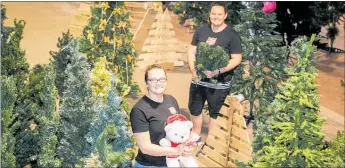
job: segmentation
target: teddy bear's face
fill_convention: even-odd
[[[190,121],[175,121],[172,123],[168,124],[165,128],[166,134],[166,138],[173,142],[178,143],[182,143],[187,141],[190,135],[192,126],[192,122]]]

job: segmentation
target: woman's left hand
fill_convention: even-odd
[[[184,152],[183,150],[182,156],[192,156],[194,147],[190,145],[186,145],[185,147],[184,145]]]
[[[217,75],[218,75],[218,71],[214,70],[214,71],[213,71],[206,70],[202,72],[208,77],[206,78],[211,78]]]

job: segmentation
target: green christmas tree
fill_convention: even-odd
[[[83,34],[81,41],[81,52],[87,57],[92,69],[95,63],[99,58],[104,57],[110,62],[109,69],[116,74],[116,88],[118,95],[125,96],[131,92],[134,93],[138,92],[138,85],[132,82],[133,71],[136,60],[136,54],[132,40],[133,35],[130,31],[130,24],[129,19],[130,13],[126,8],[124,2],[106,2],[95,5],[91,9],[91,17],[88,24],[84,27]]]
[[[64,89],[65,91],[64,83],[67,77],[67,72],[65,71],[68,63],[69,64],[71,62],[69,56],[71,55],[71,51],[69,51],[66,47],[70,42],[73,38],[68,29],[67,33],[62,32],[62,37],[60,38],[59,36],[57,46],[58,47],[58,51],[57,52],[53,51],[50,51],[50,55],[52,56],[51,62],[55,65],[56,77],[55,84],[58,90],[58,93],[60,97],[60,99],[63,95]]]
[[[253,160],[249,165],[256,167],[344,167],[343,160],[331,150],[324,149],[325,145],[323,139],[325,135],[322,131],[322,124],[324,120],[319,115],[319,107],[317,87],[315,83],[316,73],[315,64],[309,59],[313,60],[316,47],[311,45],[316,35],[313,35],[310,41],[306,43],[306,39],[301,40],[298,46],[299,52],[304,54],[300,54],[293,52],[298,58],[295,66],[287,69],[288,79],[282,83],[282,86],[268,110],[269,116],[266,123],[269,131],[269,133],[264,136],[263,140],[268,143],[261,149],[256,152]]]
[[[38,157],[38,167],[61,167],[61,162],[56,157],[56,147],[58,142],[56,134],[59,123],[59,115],[56,107],[58,94],[55,85],[55,72],[53,64],[49,63],[51,64],[44,66],[44,73],[43,86],[41,91],[38,95],[42,101],[41,108],[38,110],[39,134],[40,135],[38,145],[40,149]]]
[[[66,88],[63,94],[62,103],[59,109],[60,117],[60,122],[59,131],[60,137],[57,152],[57,156],[62,162],[61,167],[73,167],[81,163],[81,158],[87,156],[90,150],[90,146],[85,137],[88,132],[89,127],[94,115],[94,111],[92,107],[94,102],[92,95],[90,76],[90,67],[85,56],[79,52],[79,44],[78,40],[72,40],[65,48],[72,52],[69,57],[71,61],[67,66],[66,70],[67,74],[67,78],[64,84]]]
[[[341,131],[338,131],[337,136],[330,142],[329,149],[332,153],[331,156],[340,156],[338,157],[342,158],[343,165],[345,165],[345,152],[344,154],[345,148],[345,135],[344,131],[340,132]]]
[[[6,18],[6,10],[5,6],[1,4],[1,17],[2,15],[1,25],[1,75],[13,76],[15,80],[16,89],[20,90],[25,87],[25,82],[26,76],[29,70],[29,65],[25,57],[25,52],[20,47],[20,42],[23,37],[22,36],[25,25],[26,24],[24,20],[14,20],[14,27],[4,27],[3,22]],[[17,100],[20,101],[23,96],[23,92],[17,92]],[[19,102],[16,102],[16,106]]]
[[[91,124],[89,132],[86,137],[88,141],[92,146],[92,153],[98,153],[101,163],[102,167],[131,167],[131,160],[134,159],[134,155],[135,155],[131,149],[133,146],[133,141],[128,122],[127,121],[127,115],[126,111],[121,110],[121,106],[122,101],[121,97],[117,96],[114,91],[114,88],[108,90],[107,103],[100,101],[95,105],[95,110],[97,114],[94,120]]]
[[[250,101],[250,113],[246,115],[247,119],[247,124],[255,115],[255,126],[264,125],[266,108],[273,101],[274,97],[278,90],[278,85],[285,77],[284,69],[287,65],[286,55],[287,51],[286,47],[281,47],[282,38],[274,29],[277,25],[276,16],[274,13],[268,14],[263,13],[261,9],[263,4],[260,2],[242,2],[247,8],[240,10],[241,24],[235,25],[235,29],[240,35],[244,52],[242,54],[243,58],[242,63],[236,68],[231,90],[233,90],[232,94],[243,94],[246,99]],[[261,146],[260,135],[256,134],[256,128],[254,131],[255,138],[253,148],[255,152]]]
[[[1,167],[15,167],[16,159],[13,153],[14,153],[15,143],[15,138],[13,133],[15,128],[18,124],[18,123],[14,121],[15,116],[14,112],[13,112],[16,99],[16,94],[15,81],[13,77],[11,77],[1,76]]]
[[[42,99],[39,96],[43,88],[44,72],[43,66],[37,65],[31,70],[30,70],[27,81],[27,85],[19,91],[24,95],[17,107],[15,111],[19,113],[17,119],[20,123],[19,129],[15,131],[16,139],[15,155],[17,159],[17,167],[23,167],[29,164],[34,167],[38,166],[37,165],[37,161],[39,153],[39,149],[38,145],[39,139],[39,117],[38,112],[41,107],[43,103]]]
[[[197,2],[175,2],[175,4],[173,7],[173,12],[179,16],[178,18],[180,23],[180,24],[184,24],[187,19],[191,19],[194,23],[193,28],[197,28],[201,26],[202,24],[209,23],[209,14],[210,6],[212,2],[204,2],[201,1]],[[228,16],[227,17],[226,22],[232,25],[236,25],[236,24],[240,23],[240,15],[239,11],[245,7],[239,2],[232,1],[233,2],[221,2],[219,3],[224,3],[227,9]]]
[[[6,14],[6,10],[5,6],[1,4],[1,18],[2,16],[1,25],[1,75],[8,76],[12,76],[15,83],[16,90],[19,90],[15,94],[17,95],[14,107],[14,115],[18,117],[19,115],[18,105],[23,104],[24,94],[21,90],[25,87],[25,83],[27,75],[29,71],[29,65],[25,57],[25,52],[20,47],[20,43],[22,38],[23,30],[25,26],[25,21],[21,20],[17,21],[15,18],[14,23],[14,27],[5,27],[3,21],[7,19]],[[13,133],[15,136],[16,134],[14,131]],[[19,119],[13,119],[17,121]]]

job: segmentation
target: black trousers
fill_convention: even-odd
[[[191,83],[190,87],[189,98],[189,102],[188,106],[192,116],[199,116],[201,113],[204,106],[206,99],[208,103],[209,113],[211,118],[215,119],[218,117],[219,113],[220,110],[228,94],[229,94],[230,88],[226,89],[215,89],[206,87]]]

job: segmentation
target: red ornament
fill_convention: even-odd
[[[263,10],[264,13],[267,14],[272,12],[275,11],[276,7],[276,2],[274,1],[265,1],[267,2],[263,2],[263,6],[264,5],[262,10]]]

